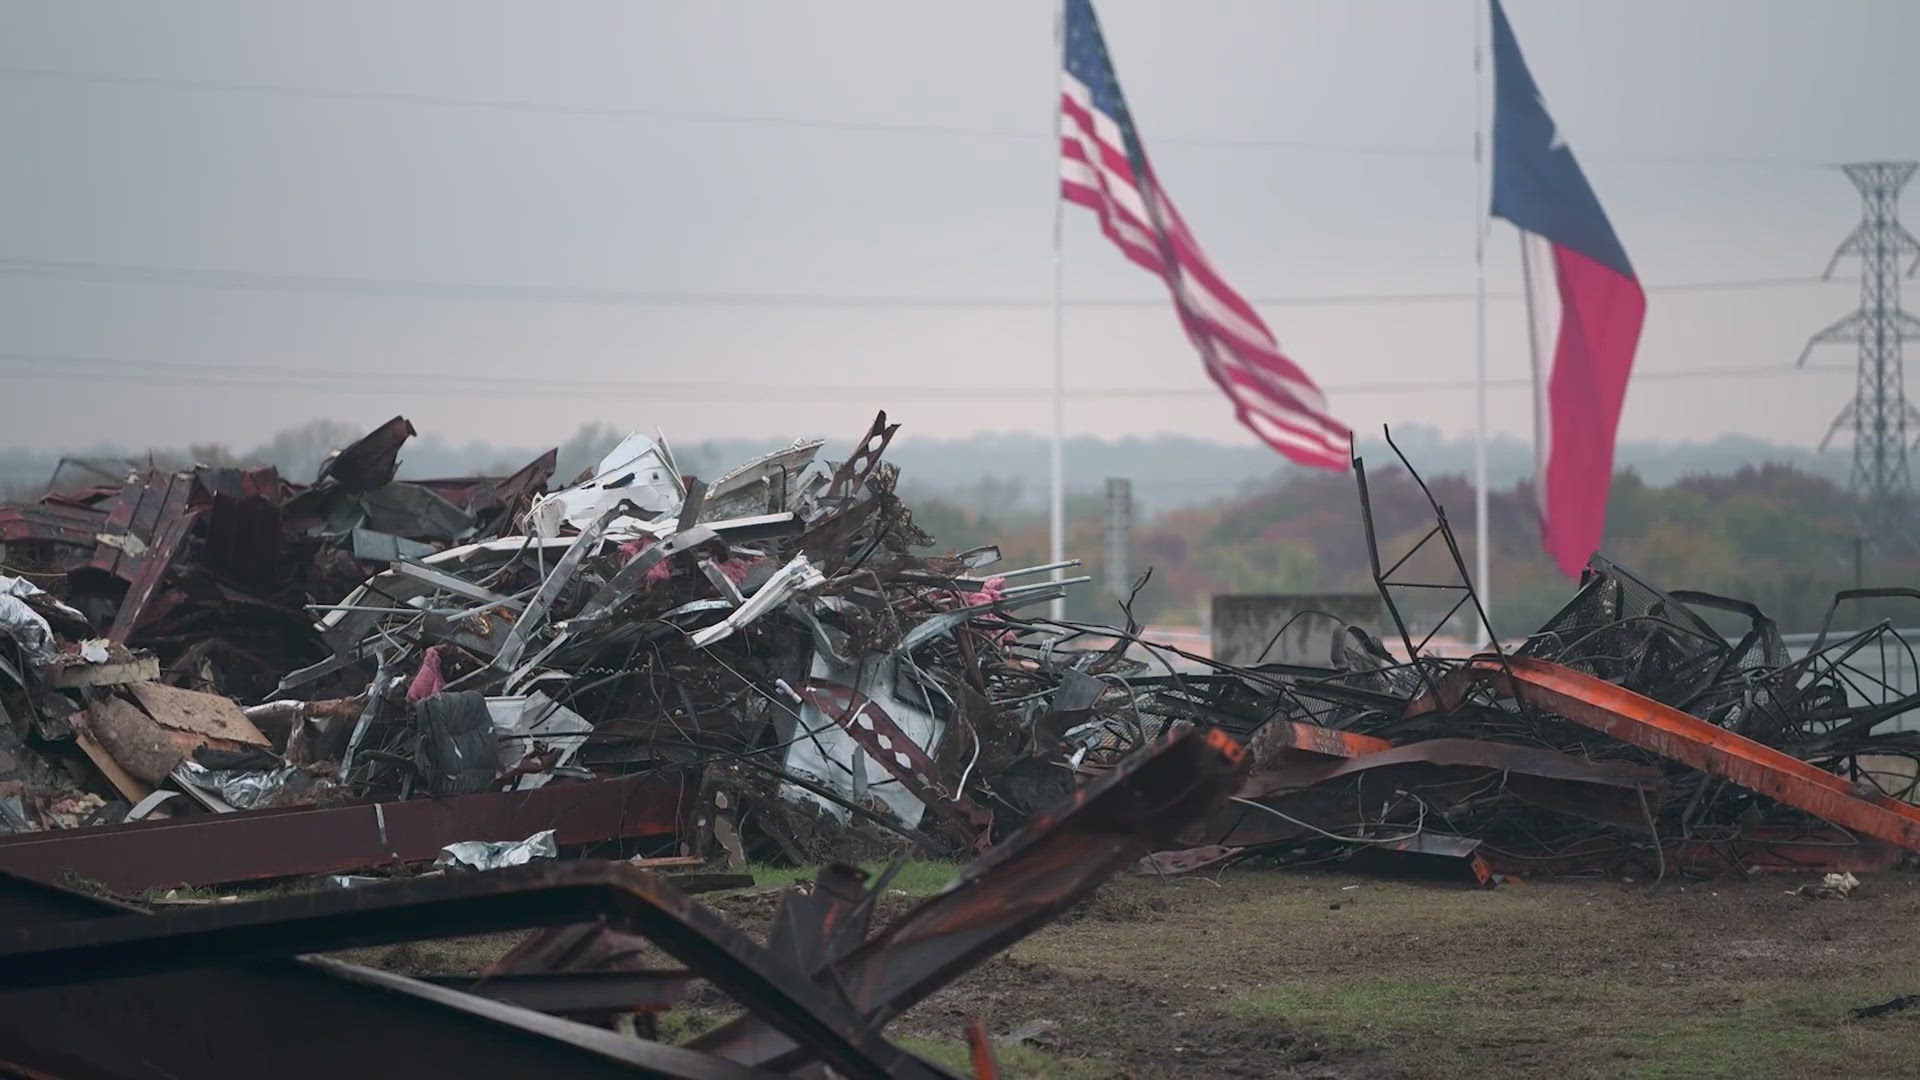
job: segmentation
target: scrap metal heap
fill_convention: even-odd
[[[807,863],[891,853],[904,842],[936,856],[976,853],[1075,789],[1075,769],[1109,766],[1190,710],[1149,717],[1127,703],[1130,634],[1021,617],[1077,581],[1043,578],[1076,562],[995,572],[996,548],[931,557],[882,455],[897,429],[882,412],[845,460],[816,467],[821,439],[764,454],[709,483],[683,474],[664,439],[632,435],[573,484],[548,492],[552,452],[510,477],[411,482],[394,480],[411,424],[397,417],[330,459],[309,488],[260,470],[193,468],[0,509],[9,618],[0,627],[0,737],[18,768],[0,798],[13,837],[0,839],[0,869],[77,873],[121,890],[327,872],[431,859],[445,842],[518,840],[552,827],[559,847],[622,839],[679,845],[698,857]],[[55,837],[45,830],[79,824],[104,826]]]
[[[1409,629],[1416,613],[1437,626],[1478,603],[1441,507],[1427,536],[1398,558],[1377,549],[1363,467],[1355,467],[1375,574],[1399,639],[1394,647],[1336,620],[1326,664],[1231,666],[1143,640],[1140,630],[1047,620],[1027,610],[1063,594],[1052,565],[996,572],[993,547],[932,557],[883,455],[897,428],[882,413],[843,461],[818,463],[820,439],[768,452],[707,484],[682,472],[664,438],[629,437],[573,483],[549,492],[552,452],[507,478],[396,481],[409,423],[397,417],[338,454],[304,488],[263,469],[191,469],[0,508],[0,563],[27,573],[0,579],[0,823],[0,868],[51,880],[73,873],[122,891],[422,864],[457,842],[527,842],[514,850],[678,851],[703,861],[816,863],[914,850],[946,858],[977,852],[1173,730],[1216,730],[1246,746],[1252,764],[1233,801],[1152,856],[1148,868],[1171,873],[1258,853],[1289,864],[1353,858],[1436,864],[1489,880],[1494,870],[1638,873],[1787,866],[1869,869],[1920,849],[1920,735],[1896,729],[1920,696],[1892,689],[1890,655],[1915,668],[1911,646],[1885,624],[1792,656],[1776,626],[1750,604],[1697,592],[1665,592],[1598,556],[1572,601],[1516,649],[1465,660],[1434,655]],[[1409,593],[1455,599],[1447,612],[1402,610]],[[1708,621],[1730,615],[1747,627],[1729,640]],[[1915,591],[1855,590],[1841,604]]]
[[[1706,873],[1763,869],[1884,869],[1920,850],[1920,809],[1915,809],[1920,734],[1896,723],[1920,706],[1920,694],[1895,673],[1920,674],[1912,645],[1886,622],[1851,635],[1830,634],[1837,612],[1865,599],[1920,598],[1910,589],[1851,590],[1838,594],[1816,641],[1795,660],[1775,623],[1750,603],[1700,592],[1665,592],[1597,554],[1568,605],[1514,649],[1464,659],[1436,656],[1413,636],[1399,600],[1411,591],[1458,598],[1434,625],[1477,603],[1444,511],[1433,502],[1434,526],[1397,559],[1374,550],[1375,579],[1401,638],[1399,656],[1363,630],[1335,622],[1327,666],[1267,665],[1236,671],[1215,664],[1216,679],[1235,684],[1213,700],[1236,705],[1220,722],[1271,717],[1249,735],[1252,774],[1229,812],[1186,837],[1195,847],[1155,855],[1151,868],[1176,873],[1255,853],[1293,864],[1361,857],[1490,879],[1494,872],[1591,872],[1655,878],[1675,870]],[[1403,571],[1423,556],[1451,580],[1409,580]],[[1709,614],[1735,615],[1746,627],[1729,638],[1708,623]],[[1370,545],[1373,532],[1363,464],[1355,461]]]
[[[266,1060],[280,1077],[333,1077],[342,1067],[337,1053],[285,1054],[288,1022],[352,1034],[381,1049],[378,1071],[428,1076],[635,1076],[721,1078],[789,1075],[881,1078],[953,1075],[890,1041],[882,1030],[893,1018],[1090,894],[1102,881],[1219,804],[1242,775],[1245,753],[1226,736],[1190,728],[1173,733],[1053,809],[962,871],[948,888],[869,933],[886,877],[871,883],[852,866],[828,866],[811,888],[788,888],[764,945],[663,878],[622,863],[582,861],[440,876],[154,914],[34,881],[0,874],[0,998],[0,1066],[10,1074],[50,1077],[255,1077]],[[418,980],[315,955],[345,948],[540,927],[483,978]],[[742,1016],[683,1045],[618,1034],[579,1018],[662,1009],[680,998],[696,978],[708,980],[744,1009]],[[650,947],[685,966],[647,969],[624,961]],[[975,1042],[976,1076],[995,1076],[989,1044]]]

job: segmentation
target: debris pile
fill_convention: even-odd
[[[1144,640],[1140,630],[1049,620],[1032,609],[1063,594],[1068,563],[1003,570],[994,547],[933,556],[883,456],[897,429],[882,414],[844,458],[820,461],[823,440],[802,441],[758,457],[708,483],[683,473],[664,437],[630,436],[572,483],[552,488],[553,452],[508,477],[397,481],[410,423],[396,417],[328,460],[311,486],[259,469],[191,468],[1,508],[0,669],[0,826],[0,867],[45,878],[73,872],[120,890],[357,871],[404,864],[497,865],[605,844],[738,866],[763,859],[805,865],[912,850],[946,858],[977,852],[1173,730],[1214,728],[1246,746],[1252,767],[1231,803],[1146,861],[1165,874],[1256,855],[1287,863],[1368,860],[1490,879],[1496,870],[1644,875],[1799,866],[1843,872],[1884,867],[1920,846],[1920,737],[1893,724],[1920,702],[1869,671],[1863,657],[1913,651],[1889,626],[1819,642],[1795,660],[1772,620],[1740,600],[1659,588],[1598,556],[1569,604],[1517,647],[1467,659],[1434,655],[1394,600],[1411,586],[1479,610],[1443,511],[1413,552],[1373,559],[1398,642],[1335,621],[1326,665],[1229,665]],[[1398,575],[1428,545],[1451,560],[1455,582],[1409,582]],[[1372,548],[1365,468],[1355,466]],[[1745,622],[1729,639],[1708,618]]]
[[[1081,579],[1049,580],[1077,562],[1000,570],[994,547],[931,557],[882,455],[897,430],[882,413],[844,460],[817,463],[823,440],[796,442],[706,482],[681,472],[665,439],[634,434],[572,484],[549,491],[553,452],[509,477],[407,482],[394,479],[411,424],[396,417],[328,460],[313,486],[294,485],[266,469],[193,468],[0,508],[0,564],[16,570],[0,613],[0,724],[21,768],[5,818],[14,831],[143,820],[154,826],[84,859],[61,848],[64,869],[137,888],[125,851],[194,825],[196,859],[158,870],[167,885],[346,870],[433,857],[447,842],[516,842],[553,827],[556,845],[661,836],[697,856],[801,862],[889,853],[905,842],[939,857],[979,851],[1076,787],[1073,767],[1110,766],[1188,711],[1149,715],[1126,705],[1132,634],[1022,617]],[[298,858],[274,843],[336,830],[370,803],[381,813],[379,839]],[[0,841],[0,865],[46,867],[52,846]],[[457,829],[407,808],[425,798],[456,810]],[[242,811],[312,808],[258,827]]]
[[[1255,853],[1293,864],[1353,857],[1489,881],[1495,873],[1601,873],[1652,880],[1674,871],[1709,873],[1763,869],[1884,870],[1920,848],[1920,808],[1914,807],[1920,735],[1896,722],[1920,706],[1920,695],[1889,682],[1890,657],[1912,671],[1913,646],[1887,623],[1853,634],[1830,635],[1836,613],[1857,600],[1920,595],[1900,588],[1839,593],[1817,640],[1796,660],[1774,622],[1749,603],[1697,591],[1666,592],[1597,555],[1567,606],[1516,647],[1466,659],[1435,656],[1410,634],[1395,598],[1408,588],[1454,592],[1454,611],[1479,609],[1443,511],[1436,502],[1433,531],[1392,562],[1375,550],[1376,581],[1402,638],[1399,656],[1360,628],[1335,624],[1326,667],[1268,665],[1238,672],[1216,667],[1206,708],[1214,722],[1246,730],[1253,771],[1230,811],[1189,837],[1194,847],[1155,854],[1147,869],[1176,873]],[[1396,575],[1428,543],[1449,555],[1455,582],[1409,581]],[[1707,622],[1710,614],[1736,615],[1747,627],[1729,638]],[[1366,470],[1356,461],[1364,510]]]
[[[1102,881],[1219,804],[1243,773],[1245,752],[1220,732],[1176,731],[1053,808],[959,873],[950,887],[873,930],[891,870],[872,880],[850,865],[827,866],[812,887],[784,890],[764,945],[666,878],[623,863],[587,860],[379,882],[354,888],[142,914],[101,898],[0,874],[0,976],[9,1004],[0,1014],[0,1060],[28,1075],[251,1077],[270,1059],[278,1076],[321,1078],[339,1074],[338,1054],[285,1052],[289,1016],[374,1041],[392,1068],[433,1076],[642,1076],[695,1078],[825,1074],[869,1080],[955,1076],[887,1037],[887,1023],[1088,896]],[[533,932],[481,977],[414,979],[316,954],[516,928]],[[743,1014],[680,1045],[654,1040],[651,1017],[682,998],[696,979],[705,979],[739,1005]],[[974,1076],[997,1076],[991,1045],[976,1037]],[[639,1017],[621,1034],[580,1021]],[[644,964],[658,950],[680,966]],[[114,1038],[99,1038],[102,1018],[112,1020]]]

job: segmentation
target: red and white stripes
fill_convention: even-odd
[[[1166,281],[1184,329],[1201,355],[1208,374],[1235,405],[1238,419],[1270,446],[1300,464],[1339,470],[1347,467],[1351,450],[1349,429],[1329,414],[1324,396],[1306,373],[1284,354],[1258,314],[1218,273],[1153,175],[1141,149],[1139,171],[1130,160],[1123,131],[1116,119],[1094,107],[1088,86],[1064,71],[1060,112],[1062,196],[1097,213],[1104,233],[1133,261]]]

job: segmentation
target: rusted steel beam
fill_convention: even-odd
[[[193,1077],[197,1080],[251,1080],[267,1072],[278,1080],[334,1080],[343,1069],[340,1053],[288,1051],[288,1017],[312,1032],[345,1033],[378,1048],[378,1072],[409,1076],[623,1078],[651,1076],[740,1080],[769,1076],[727,1062],[334,960],[310,958],[273,961],[205,971],[183,971],[40,990],[0,992],[0,1069],[18,1075],[65,1080],[150,1080],[155,1077]],[[0,876],[0,924],[19,927],[116,917],[132,910],[114,902],[23,879]]]
[[[1445,678],[1434,691],[1409,703],[1408,716],[1457,707],[1473,685],[1487,683],[1523,702],[1773,798],[1838,825],[1914,851],[1920,851],[1920,809],[1855,783],[1801,760],[1616,685],[1542,659],[1521,657],[1478,657]]]
[[[1283,778],[1303,765],[1343,761],[1391,749],[1393,744],[1384,739],[1285,719],[1273,719],[1262,725],[1248,740],[1247,751],[1251,763],[1247,777],[1238,795],[1243,798],[1257,798],[1272,791],[1283,783]]]
[[[1115,873],[1213,810],[1237,787],[1245,766],[1245,751],[1222,731],[1186,729],[1169,733],[1160,742],[1079,791],[1064,806],[1032,818],[1025,827],[964,870],[946,890],[909,911],[838,962],[829,964],[819,981],[844,988],[854,1008],[872,1024],[880,1025],[1077,903]],[[791,1067],[802,1060],[793,1043],[751,1015],[687,1044],[756,1067]]]
[[[734,998],[764,1022],[849,1078],[938,1077],[944,1074],[888,1042],[838,994],[774,957],[740,930],[671,885],[665,878],[618,862],[560,862],[510,868],[491,872],[398,880],[356,888],[147,915],[135,914],[0,930],[0,986],[23,989],[67,985],[164,971],[244,964],[252,961],[526,927],[605,920],[642,935]]]
[[[1313,775],[1349,760],[1392,749],[1393,745],[1385,739],[1277,717],[1261,725],[1246,742],[1247,770],[1234,796],[1241,799],[1260,799],[1279,790],[1303,785],[1302,775]],[[1186,873],[1236,854],[1243,848],[1295,834],[1272,817],[1238,805],[1222,805],[1207,822],[1199,823],[1180,835],[1183,850],[1156,852],[1141,863],[1143,869],[1159,873]]]
[[[1658,804],[1670,786],[1658,769],[1626,762],[1595,762],[1551,750],[1472,739],[1435,739],[1403,746],[1332,765],[1307,780],[1312,787],[1355,777],[1415,790],[1440,789],[1435,793],[1444,801],[1446,788],[1477,789],[1497,773],[1508,791],[1538,805],[1624,827],[1645,829],[1645,808]]]
[[[315,809],[263,810],[92,828],[22,834],[0,838],[0,871],[56,883],[76,876],[125,895],[156,887],[195,886],[362,869],[381,865],[429,860],[446,844],[467,840],[514,841],[552,827],[561,846],[615,839],[676,834],[693,785],[674,774],[549,784],[529,791],[485,793],[441,800],[419,799]]]
[[[1313,835],[1315,829],[1350,829],[1366,820],[1361,807],[1379,803],[1372,797],[1406,789],[1440,806],[1484,790],[1490,781],[1536,805],[1626,828],[1646,830],[1647,809],[1663,799],[1669,786],[1658,769],[1625,762],[1594,762],[1546,749],[1471,739],[1437,739],[1383,749],[1345,760],[1332,757],[1293,759],[1293,764],[1271,768],[1243,786],[1241,795],[1286,814],[1286,818],[1239,803],[1216,815],[1194,841],[1245,848]]]
[[[1248,754],[1257,762],[1262,761],[1269,755],[1285,751],[1327,758],[1350,759],[1389,749],[1394,745],[1387,740],[1358,733],[1328,728],[1308,723],[1283,719],[1274,719],[1261,726],[1247,742]]]

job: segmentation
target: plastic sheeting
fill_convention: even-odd
[[[490,870],[527,864],[537,859],[558,858],[555,830],[550,829],[532,835],[524,840],[503,842],[469,841],[450,844],[442,848],[434,863],[435,867],[452,868],[457,867],[478,870]]]
[[[170,775],[173,780],[188,790],[189,794],[218,812],[261,809],[271,806],[287,784],[300,770],[290,767],[262,770],[207,769],[190,758],[181,762]]]
[[[56,654],[52,629],[44,617],[27,602],[28,598],[40,597],[66,610],[73,610],[54,600],[43,590],[21,577],[0,575],[0,633],[12,638],[31,662],[42,663],[50,662]],[[78,611],[72,611],[75,618],[81,617]]]

